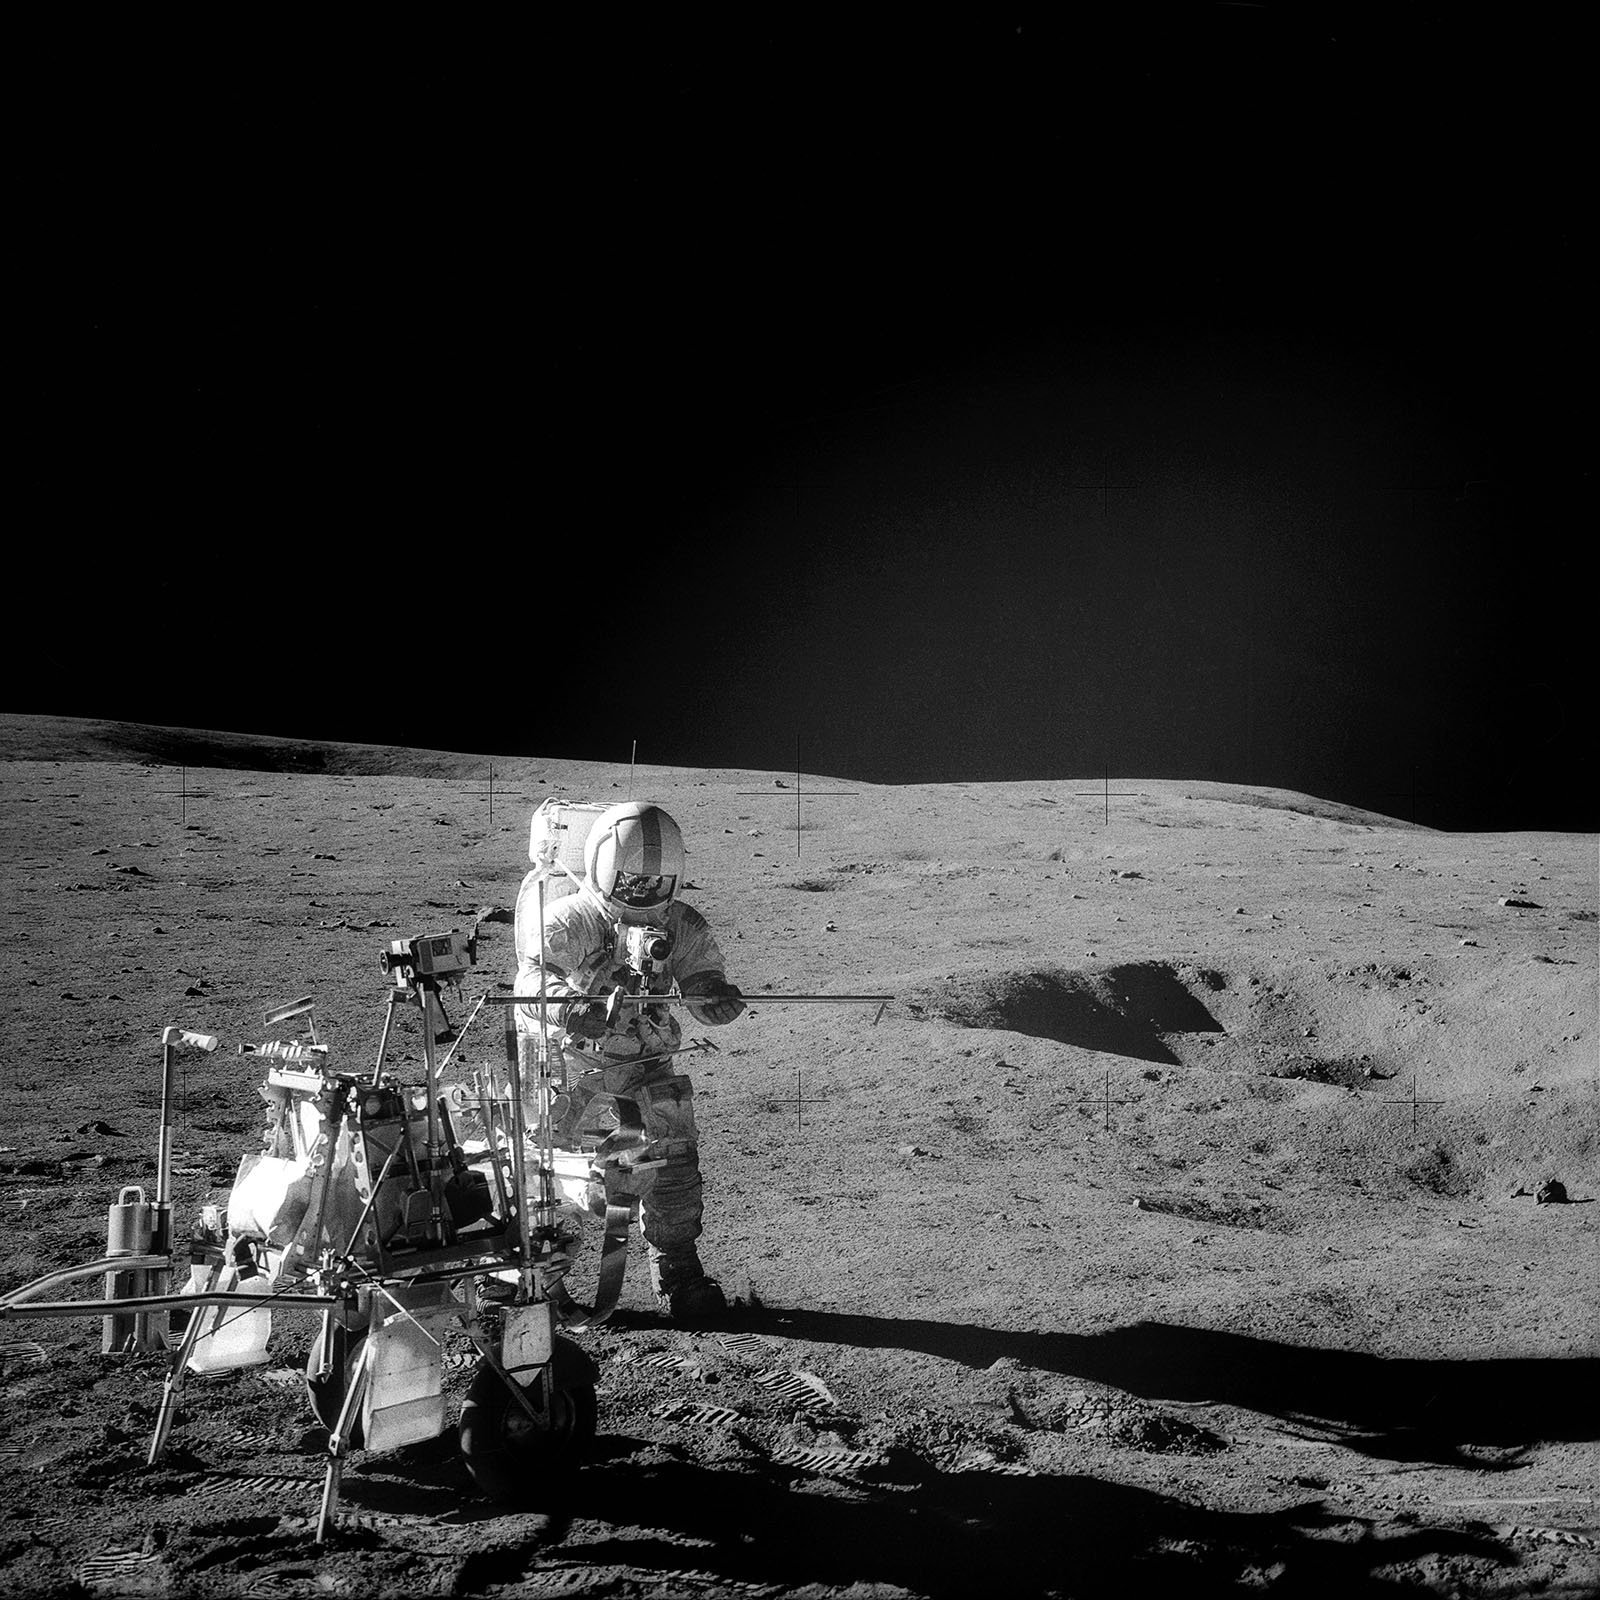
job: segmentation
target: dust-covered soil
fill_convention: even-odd
[[[709,916],[752,1007],[692,1062],[707,1188],[706,1260],[736,1303],[715,1327],[679,1331],[657,1313],[637,1244],[617,1316],[577,1339],[598,1364],[599,1432],[592,1459],[512,1511],[476,1492],[452,1439],[349,1459],[336,1538],[314,1544],[325,1439],[301,1380],[313,1318],[280,1313],[264,1366],[191,1381],[165,1462],[144,1466],[165,1360],[103,1354],[96,1316],[0,1325],[0,1589],[12,1594],[1021,1596],[1592,1594],[1600,1584],[1600,1312],[1596,842],[1590,835],[1441,835],[1284,792],[1138,780],[1106,802],[1084,781],[890,788],[770,774],[640,768],[631,784],[680,819],[691,849],[687,898]],[[174,1023],[221,1036],[221,1050],[182,1057],[174,1159],[178,1234],[261,1139],[260,1044],[266,1009],[308,993],[336,1064],[371,1067],[386,1005],[378,952],[394,938],[477,927],[480,964],[450,1009],[458,1023],[514,970],[507,910],[526,866],[527,818],[542,798],[623,799],[628,769],[518,760],[391,752],[226,747],[208,767],[201,733],[153,746],[129,730],[0,718],[0,863],[8,1039],[0,1147],[0,1293],[101,1253],[119,1188],[154,1181],[162,1028]],[[761,990],[890,994],[882,1007],[762,1004]],[[463,1337],[446,1351],[449,1393],[463,1394],[476,1357]],[[390,1059],[420,1078],[418,1032],[402,1019]],[[482,1022],[459,1046],[468,1060],[495,1059],[500,1041]]]

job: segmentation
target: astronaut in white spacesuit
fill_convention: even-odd
[[[690,1080],[672,1070],[682,1040],[675,1006],[619,1003],[620,994],[681,994],[696,1021],[716,1026],[732,1022],[745,1008],[739,989],[726,980],[724,959],[703,915],[675,898],[685,875],[681,830],[664,810],[645,801],[613,806],[594,821],[585,845],[582,889],[546,904],[540,940],[538,871],[525,878],[516,904],[517,993],[533,994],[543,981],[547,998],[572,997],[565,1005],[550,1008],[552,1046],[564,1068],[567,1092],[556,1108],[558,1143],[576,1145],[586,1114],[616,1110],[635,1147],[628,1154],[640,1166],[638,1192],[653,1286],[673,1320],[688,1323],[714,1316],[726,1307],[723,1292],[701,1265],[695,1243],[702,1230],[702,1189]],[[538,1033],[537,1008],[517,1007],[518,1029]]]

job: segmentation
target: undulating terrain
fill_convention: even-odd
[[[686,1333],[659,1316],[636,1254],[616,1317],[579,1339],[599,1366],[599,1435],[592,1459],[530,1511],[510,1512],[477,1494],[450,1441],[351,1457],[336,1540],[313,1545],[323,1442],[300,1383],[312,1319],[279,1316],[267,1366],[193,1381],[165,1464],[143,1466],[164,1360],[102,1354],[98,1318],[6,1322],[0,1329],[0,1591],[17,1594],[790,1596],[1591,1595],[1600,1584],[1600,1106],[1596,838],[1585,834],[1444,835],[1300,795],[1174,780],[881,787],[818,776],[500,760],[465,756],[0,717],[0,868],[8,1038],[0,1067],[0,1292],[101,1253],[118,1188],[154,1180],[161,1030],[172,1023],[221,1036],[220,1050],[182,1062],[175,1160],[179,1234],[261,1135],[262,1013],[308,992],[336,1062],[371,1066],[386,1004],[378,951],[409,935],[477,928],[480,960],[451,1016],[512,976],[510,907],[525,867],[529,815],[542,798],[656,798],[681,821],[690,848],[688,899],[707,915],[752,1006],[692,1063],[707,1185],[706,1261],[736,1302],[724,1324]],[[887,1006],[762,1004],[761,991],[892,995]],[[481,1021],[458,1047],[467,1060],[497,1058],[495,1025]],[[417,1029],[397,1024],[396,1060],[421,1074]],[[471,1375],[466,1341],[447,1356],[452,1393]]]

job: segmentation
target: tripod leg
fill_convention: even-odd
[[[188,1362],[205,1320],[215,1312],[215,1308],[196,1306],[191,1310],[182,1340],[171,1358],[146,1465],[156,1466],[162,1458],[187,1370]],[[222,1262],[212,1265],[206,1284],[207,1291],[213,1289],[222,1271]]]
[[[373,1357],[373,1347],[370,1340],[364,1348],[350,1381],[349,1388],[329,1442],[329,1458],[316,1534],[316,1543],[323,1544],[332,1528],[337,1505],[344,1460],[349,1448],[349,1435],[354,1418],[358,1413],[367,1388]]]

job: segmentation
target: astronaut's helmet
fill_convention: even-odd
[[[662,924],[684,874],[684,846],[680,828],[664,810],[648,802],[628,802],[609,808],[595,821],[585,844],[586,883],[612,917],[629,924]]]

